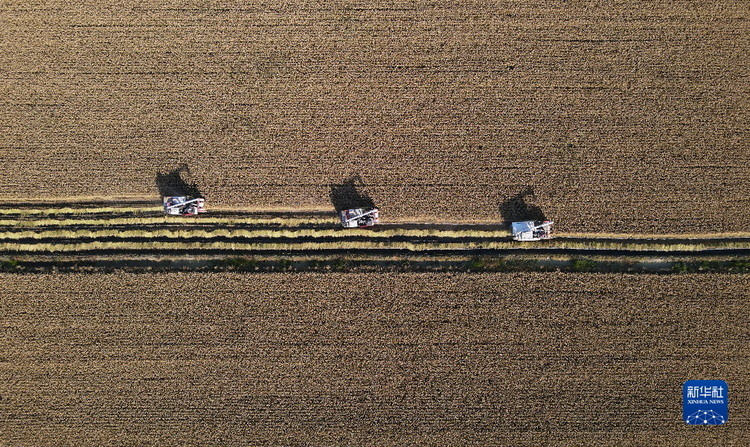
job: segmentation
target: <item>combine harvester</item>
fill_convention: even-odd
[[[555,223],[551,221],[523,221],[521,222],[512,222],[511,229],[513,239],[517,241],[538,241],[552,238],[552,233],[551,226]]]
[[[165,214],[170,215],[194,216],[195,215],[206,212],[205,205],[205,198],[195,198],[187,196],[170,196],[168,197],[163,197],[164,210]]]
[[[373,226],[379,223],[379,210],[376,208],[358,208],[354,209],[341,210],[339,213],[341,220],[342,226],[346,228],[351,228],[368,227]]]

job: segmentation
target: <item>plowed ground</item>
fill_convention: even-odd
[[[750,410],[748,306],[750,277],[745,275],[457,274],[177,274],[0,275],[4,287],[0,304],[0,443],[7,445],[111,444],[328,445],[537,445],[541,443],[671,445],[747,445]],[[687,379],[723,379],[729,383],[729,423],[721,427],[689,427],[681,421],[681,387]]]
[[[156,194],[155,176],[186,164],[211,206],[315,208],[330,206],[330,186],[358,174],[385,220],[499,221],[501,204],[529,186],[536,196],[525,198],[565,231],[654,232],[745,231],[750,225],[750,173],[748,85],[750,15],[745,3],[732,0],[655,2],[523,1],[294,1],[273,5],[251,1],[142,1],[124,8],[119,2],[25,1],[3,1],[0,19],[0,198],[22,198]]]

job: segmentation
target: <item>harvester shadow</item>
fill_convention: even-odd
[[[197,184],[197,183],[190,178],[190,171],[187,164],[182,164],[174,170],[165,173],[157,172],[155,181],[161,197],[178,196],[204,197]]]
[[[499,208],[504,224],[509,227],[512,222],[525,221],[542,221],[547,220],[544,213],[538,206],[527,203],[527,198],[534,198],[534,193],[533,188],[527,186],[524,190],[504,201]]]
[[[330,199],[332,204],[337,212],[348,209],[357,208],[376,208],[374,202],[364,189],[364,183],[362,179],[358,174],[350,177],[340,184],[330,184]]]

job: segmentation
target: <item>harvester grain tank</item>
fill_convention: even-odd
[[[554,222],[550,221],[523,221],[519,222],[512,222],[511,227],[512,238],[517,241],[536,241],[550,239],[552,238],[552,232],[551,228]]]

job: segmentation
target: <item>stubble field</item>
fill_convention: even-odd
[[[0,304],[0,443],[7,445],[197,445],[506,445],[560,443],[575,445],[747,445],[750,408],[748,306],[750,279],[748,275],[438,274],[176,274],[0,275],[4,287]],[[720,427],[690,427],[681,421],[681,386],[687,379],[723,379],[729,384],[729,423]]]
[[[502,203],[530,186],[535,197],[525,197],[565,231],[654,232],[744,231],[749,223],[750,167],[748,119],[749,15],[745,3],[736,1],[524,2],[416,1],[191,2],[145,1],[123,7],[119,2],[5,1],[0,7],[0,196],[8,199],[157,194],[156,175],[186,164],[211,206],[327,208],[331,186],[357,174],[386,220],[499,221]]]

